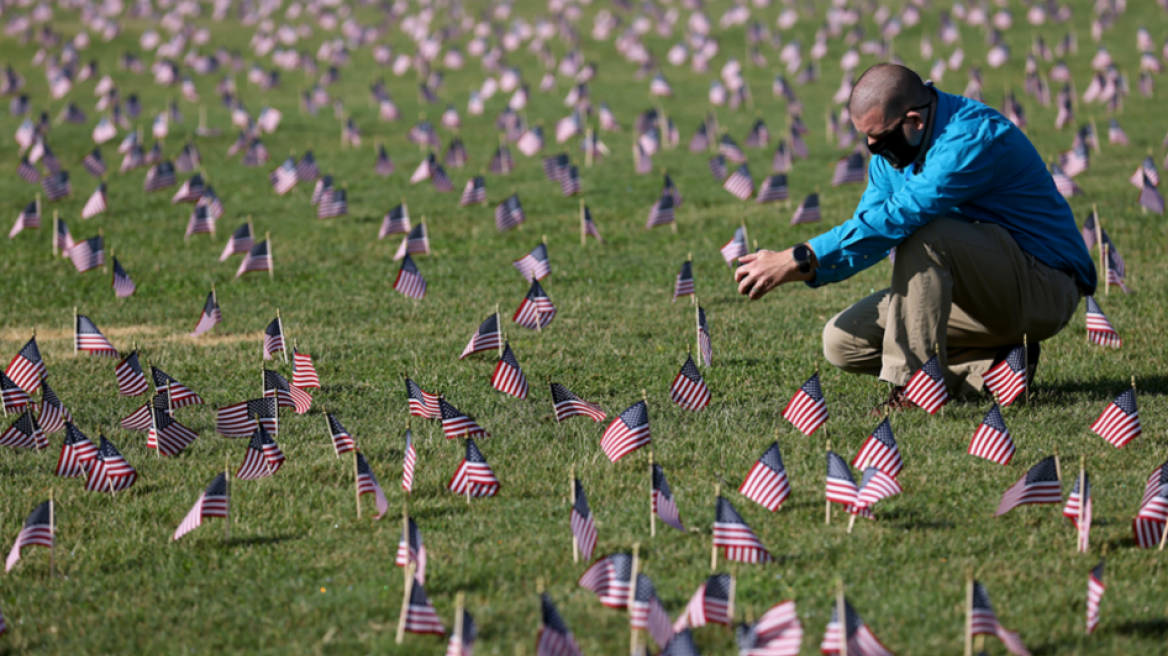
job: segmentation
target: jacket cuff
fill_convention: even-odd
[[[818,263],[814,279],[805,283],[811,287],[817,287],[842,280],[844,276],[840,267],[842,262],[840,241],[834,236],[834,230],[822,234],[807,241],[808,245],[815,253]]]

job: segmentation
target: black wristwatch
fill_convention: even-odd
[[[803,242],[792,247],[792,258],[797,263],[799,272],[805,274],[811,272],[811,263],[812,251],[808,245]]]

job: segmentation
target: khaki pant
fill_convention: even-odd
[[[823,333],[825,359],[846,371],[872,375],[901,386],[937,351],[951,393],[962,394],[982,389],[982,378],[1000,347],[1021,344],[1025,335],[1031,345],[1054,336],[1069,322],[1081,298],[1073,275],[1047,267],[1022,250],[1003,227],[985,223],[972,223],[950,218],[939,218],[923,226],[897,247],[891,286],[864,298],[829,320]]]

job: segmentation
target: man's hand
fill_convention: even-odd
[[[780,252],[763,250],[756,253],[748,254],[739,259],[739,266],[735,273],[735,277],[739,284],[739,294],[747,295],[752,299],[758,299],[779,285],[796,281],[809,281],[814,279],[817,261],[813,253],[811,260],[811,272],[801,273],[792,256],[792,248]]]

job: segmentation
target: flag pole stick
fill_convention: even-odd
[[[973,602],[973,592],[974,582],[971,574],[967,574],[966,587],[964,636],[964,656],[973,656],[972,612]]]
[[[1105,261],[1104,261],[1102,233],[1101,218],[1097,208],[1097,204],[1093,203],[1092,207],[1095,220],[1095,229],[1096,241],[1100,249],[1100,269],[1104,269]]]
[[[330,439],[332,436],[332,428],[327,410],[322,407],[323,415],[326,425],[326,430],[330,435]],[[340,455],[339,453],[336,453],[336,458],[339,459]],[[334,451],[336,450],[334,447]],[[335,442],[334,445],[335,448]]]
[[[650,493],[650,519],[651,537],[655,537],[656,531],[655,513],[653,507],[655,499],[655,492],[653,483],[654,475],[654,459],[652,447],[650,445],[649,453]]]
[[[78,350],[77,323],[77,308],[78,307],[74,306],[73,311],[73,322],[75,334],[73,342],[75,356]],[[2,404],[5,409],[5,416],[6,414],[6,404]]]
[[[716,540],[712,538],[711,557],[711,572],[716,571],[717,567],[718,554],[717,549]],[[715,505],[717,509],[717,500],[720,496],[720,483],[715,483]]]
[[[848,656],[848,639],[847,632],[846,601],[843,581],[840,577],[837,581],[836,607],[839,629],[839,656]]]
[[[500,310],[500,304],[496,303],[495,306],[496,326],[499,333],[500,333],[500,337],[498,349],[498,356],[501,360],[503,353],[503,337],[502,333],[503,331]]]
[[[56,257],[58,253],[57,235],[59,234],[59,212],[55,208],[54,213],[53,224],[52,247],[53,256]]]
[[[825,525],[829,525],[831,522],[831,500],[826,498],[825,503]],[[830,439],[827,439],[826,446],[826,450],[829,455],[831,452],[831,443]],[[827,431],[825,426],[825,436]]]
[[[701,310],[698,298],[695,292],[693,299],[695,322],[695,343],[696,351],[699,355],[699,360],[704,360],[700,346],[700,336],[701,332],[700,319],[700,314]],[[703,362],[707,366],[709,365]]]
[[[361,496],[359,482],[359,468],[358,464],[359,450],[355,447],[353,450],[354,455],[353,460],[355,490],[355,494],[357,514],[357,519],[361,520]]]
[[[636,594],[638,574],[640,563],[639,551],[640,543],[638,542],[633,544],[633,558],[630,579],[631,577],[629,592],[627,599],[627,607],[631,618],[632,617]],[[638,652],[638,638],[637,629],[633,628],[630,620],[630,652],[631,656],[637,656]]]
[[[1085,545],[1082,544],[1083,526],[1085,515],[1085,507],[1088,500],[1088,490],[1085,472],[1085,455],[1081,455],[1080,460],[1079,485],[1079,491],[1080,497],[1079,502],[1078,517],[1076,526],[1077,530],[1077,552],[1086,552]]]
[[[283,326],[280,309],[278,307],[276,311],[277,316],[277,320],[282,342],[286,342],[286,338]],[[285,364],[288,362],[286,346],[282,346],[282,350],[283,360]]]
[[[570,478],[570,493],[569,502],[574,506],[576,499],[576,489],[575,485],[576,475],[575,476],[576,469],[574,463],[571,467]],[[572,537],[572,545],[573,563],[579,563],[579,543],[574,531]]]
[[[270,280],[274,278],[274,250],[271,244],[270,231],[265,233],[265,239],[267,242],[267,246],[269,262],[268,272]]]
[[[1161,537],[1159,542],[1158,551],[1164,551],[1165,544],[1168,539],[1168,524],[1162,530]]]
[[[1062,480],[1061,469],[1058,451],[1057,446],[1056,446],[1053,451],[1056,469],[1056,475],[1061,485]]]
[[[850,516],[847,531],[848,534],[851,534],[854,526],[857,515],[853,512]]]
[[[1103,268],[1103,275],[1105,282],[1105,295],[1109,295],[1110,282],[1108,254],[1108,248],[1107,244],[1101,244],[1101,259],[1103,263],[1102,270]]]
[[[472,483],[470,480],[469,474],[466,474],[465,481],[465,495],[468,508],[471,504],[471,498],[472,496],[471,491]],[[469,428],[464,429],[464,440],[469,439]]]
[[[225,524],[224,543],[228,544],[230,540],[231,515],[230,510],[231,503],[230,502],[230,463],[229,456],[225,456],[225,467],[224,471],[228,495],[227,509],[225,517]]]
[[[460,655],[464,653],[463,643],[464,625],[465,601],[465,593],[461,591],[456,594],[456,602],[454,628],[454,632],[453,636],[457,650],[456,653]]]
[[[55,528],[55,512],[54,489],[50,487],[49,503],[50,525],[50,536],[51,540],[49,549],[50,557],[49,579],[51,580],[54,576],[55,564],[55,545],[56,541]]]
[[[406,578],[402,602],[396,636],[395,640],[396,644],[403,644],[410,598],[412,594],[412,589],[414,580],[415,564],[411,561],[406,568]]]
[[[406,542],[407,554],[407,561],[409,561],[408,549],[409,545],[409,517],[407,501],[403,500],[402,513],[402,541]],[[403,570],[403,574],[405,574],[405,570]],[[406,578],[408,581],[408,574]]]
[[[161,450],[158,437],[157,422],[153,398],[148,400],[148,410],[151,421],[151,425],[150,432],[153,433],[154,448],[156,453],[156,457],[160,459],[161,455]],[[150,441],[148,437],[148,449]],[[169,387],[168,389],[168,398],[169,396]]]

